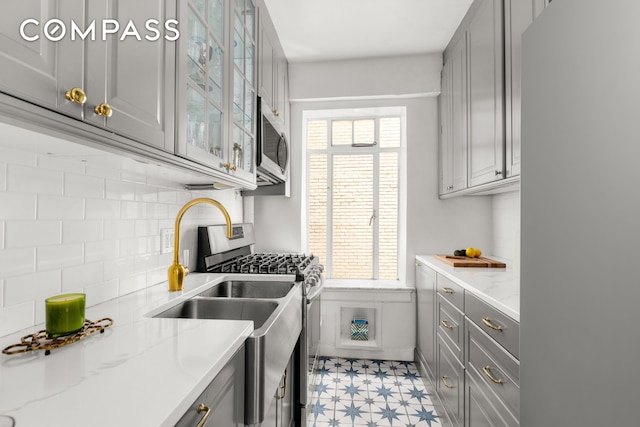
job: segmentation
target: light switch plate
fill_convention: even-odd
[[[174,238],[174,229],[168,228],[164,228],[166,229],[161,229],[161,253],[164,254],[173,252]]]

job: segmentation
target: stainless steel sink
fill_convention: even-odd
[[[229,280],[215,285],[188,300],[182,302],[152,316],[158,318],[223,319],[238,320],[253,320],[255,329],[245,342],[246,367],[245,374],[245,425],[261,424],[277,390],[286,367],[298,341],[302,328],[302,283],[270,281],[241,281]]]
[[[155,316],[161,318],[180,318],[205,319],[253,320],[255,329],[260,329],[269,318],[279,305],[277,302],[270,301],[241,299],[239,300],[226,300],[207,298],[195,297],[175,306],[170,309]]]
[[[287,295],[294,285],[294,282],[264,281],[242,281],[228,280],[214,286],[199,294],[199,296],[208,297],[246,298],[281,298]]]

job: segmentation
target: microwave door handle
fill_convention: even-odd
[[[286,164],[284,165],[280,164],[280,153],[281,145],[283,144],[284,140],[284,135],[280,135],[277,145],[276,150],[276,161],[278,165],[281,169],[284,174],[286,168]]]

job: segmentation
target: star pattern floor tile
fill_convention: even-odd
[[[318,370],[319,383],[313,395],[313,405],[309,412],[308,427],[356,426],[377,427],[387,426],[400,427],[439,427],[441,423],[431,401],[432,393],[426,389],[415,363],[408,362],[341,358],[322,356]]]

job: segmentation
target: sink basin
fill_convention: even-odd
[[[255,329],[260,329],[279,305],[277,302],[258,300],[222,300],[218,299],[194,297],[163,312],[155,316],[161,318],[180,318],[205,319],[253,320]]]
[[[255,329],[245,342],[245,380],[244,425],[261,425],[279,387],[282,376],[296,347],[302,328],[302,283],[271,281],[255,281],[227,280],[214,285],[185,301],[163,308],[161,307],[146,315],[158,318],[221,319],[238,320],[253,320]]]
[[[290,282],[268,281],[234,281],[228,280],[214,286],[199,294],[199,296],[208,297],[255,298],[281,298],[287,295],[296,283]]]

